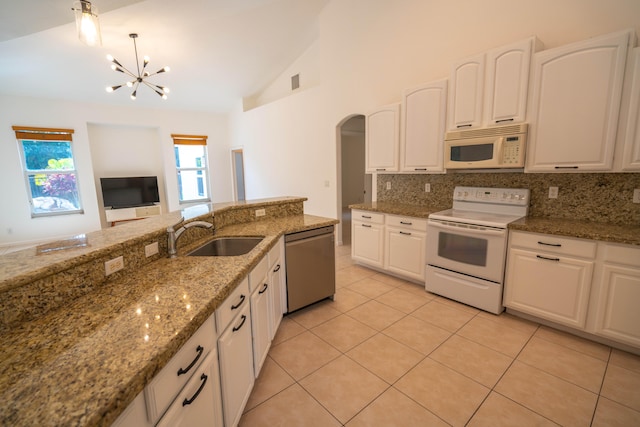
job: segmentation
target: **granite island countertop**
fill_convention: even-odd
[[[337,220],[302,214],[222,227],[214,236],[255,235],[265,236],[264,240],[247,254],[235,257],[192,257],[162,258],[144,266],[124,278],[108,283],[92,292],[71,301],[63,307],[13,327],[0,330],[0,372],[0,425],[23,426],[72,426],[109,426],[189,338],[207,319],[283,234],[335,224]],[[208,238],[178,250],[181,255],[203,243]]]

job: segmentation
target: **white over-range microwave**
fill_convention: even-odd
[[[528,125],[524,123],[490,128],[475,129],[447,132],[445,139],[445,169],[476,169],[499,168],[524,168],[524,162]]]

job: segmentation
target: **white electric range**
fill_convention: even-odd
[[[452,208],[429,215],[427,228],[426,275],[426,290],[461,302],[495,314],[501,313],[504,309],[502,302],[508,232],[508,224],[527,215],[530,193],[528,189],[516,189],[473,187],[455,187]]]

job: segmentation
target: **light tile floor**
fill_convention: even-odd
[[[324,301],[285,317],[277,334],[240,422],[241,426],[532,426],[640,426],[640,357],[523,320],[505,313],[496,316],[426,292],[423,287],[351,263],[349,246],[337,247],[337,291],[334,301]]]

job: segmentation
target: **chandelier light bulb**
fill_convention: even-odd
[[[111,54],[107,54],[106,57],[108,61],[112,62],[114,59],[114,58]]]
[[[164,94],[160,97],[164,100],[168,99],[167,95],[165,94]]]
[[[132,86],[133,88],[133,83],[132,81],[128,81],[127,83],[126,81],[126,86],[131,88]]]

